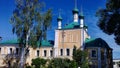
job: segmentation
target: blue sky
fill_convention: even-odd
[[[105,4],[106,0],[77,0],[77,5],[78,9],[81,9],[81,5],[82,7],[85,18],[85,24],[89,25],[88,26],[88,32],[92,39],[93,38],[97,38],[99,37],[103,39],[109,44],[112,49],[113,47],[113,57],[116,58],[120,58],[120,46],[117,45],[114,41],[114,36],[109,36],[104,33],[98,28],[96,24],[97,24],[98,18],[96,17],[95,16],[96,11],[100,8],[105,8]],[[54,31],[57,27],[57,21],[56,21],[58,14],[58,10],[61,9],[61,16],[63,17],[62,26],[65,26],[63,25],[68,24],[73,21],[72,9],[74,8],[74,0],[41,0],[44,1],[46,5],[45,9],[51,8],[53,13],[52,27],[53,28],[48,31],[48,39],[50,40],[54,40]],[[16,35],[13,35],[12,31],[12,27],[10,23],[9,22],[10,18],[12,15],[12,13],[15,8],[15,3],[14,1],[16,0],[0,0],[0,36],[4,37],[3,38],[3,40],[8,40],[17,38],[16,37]]]

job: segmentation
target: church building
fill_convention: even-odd
[[[73,49],[75,45],[78,48],[76,49],[86,50],[88,53],[89,67],[92,68],[113,68],[112,63],[112,50],[105,41],[100,38],[92,39],[90,37],[88,33],[88,27],[85,25],[84,20],[85,19],[82,10],[80,13],[79,11],[76,6],[72,11],[73,15],[73,21],[68,24],[64,26],[62,26],[63,22],[62,21],[62,17],[59,13],[59,15],[57,19],[58,27],[59,28],[55,29],[55,36],[54,45],[51,41],[43,40],[41,43],[41,47],[35,49],[31,47],[29,49],[29,54],[26,60],[26,64],[27,63],[31,65],[31,60],[35,58],[40,57],[45,59],[60,58],[68,58],[72,60],[73,53]],[[5,66],[4,61],[5,56],[8,55],[10,58],[11,56],[14,57],[16,59],[20,59],[20,51],[19,42],[12,40],[13,41],[1,42],[0,45],[0,66]]]
[[[86,38],[89,38],[88,31],[87,33],[87,28],[84,23],[84,17],[82,13],[82,11],[79,15],[79,10],[76,8],[74,8],[72,12],[73,14],[73,22],[70,22],[72,23],[65,25],[67,26],[62,27],[62,22],[63,24],[62,19],[63,18],[59,15],[58,19],[57,17],[58,25],[58,29],[55,30],[55,42],[54,49],[55,51],[54,56],[57,57],[66,58],[64,57],[72,59],[72,57],[73,47],[75,46],[80,49],[83,50],[84,48],[84,42]]]

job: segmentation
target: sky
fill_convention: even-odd
[[[112,35],[108,35],[102,32],[97,25],[98,19],[95,15],[97,10],[100,8],[105,8],[105,6],[106,0],[77,0],[77,8],[80,9],[81,9],[82,6],[82,10],[85,17],[85,21],[84,21],[85,23],[88,27],[88,33],[91,37],[92,38],[101,38],[106,41],[113,50],[113,58],[120,58],[120,46],[116,44],[114,40],[114,36]],[[75,7],[74,0],[41,0],[44,1],[46,5],[45,4],[45,9],[47,9],[51,8],[52,10],[53,15],[52,24],[52,28],[48,30],[48,32],[47,36],[48,40],[54,40],[54,30],[57,29],[57,18],[59,13],[59,9],[61,9],[61,15],[63,19],[62,24],[63,27],[66,24],[68,24],[73,21],[73,16],[72,11],[74,8]],[[4,37],[3,38],[3,41],[7,40],[16,39],[16,35],[12,33],[12,26],[9,22],[10,18],[12,15],[13,11],[15,8],[15,3],[14,1],[16,0],[0,0],[0,36]]]

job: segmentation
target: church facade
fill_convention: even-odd
[[[62,17],[59,15],[58,19],[57,17],[58,25],[58,29],[55,30],[55,40],[54,51],[55,49],[54,54],[54,56],[57,57],[66,58],[64,57],[72,59],[72,57],[73,47],[75,46],[80,49],[83,49],[84,47],[83,45],[85,38],[89,38],[89,36],[87,32],[87,29],[84,25],[84,15],[83,17],[81,13],[79,16],[79,12],[77,8],[76,8],[72,11],[73,13],[73,17],[74,19],[72,20],[74,21],[69,24],[63,27],[61,26],[62,24]]]

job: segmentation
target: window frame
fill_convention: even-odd
[[[13,49],[11,47],[10,50],[10,54],[12,54]]]
[[[1,53],[2,48],[0,46],[0,55]]]
[[[47,50],[44,50],[44,57],[47,57]]]
[[[63,49],[60,49],[60,56],[63,56]]]
[[[50,50],[50,57],[54,56],[53,55],[53,50]]]
[[[36,56],[39,57],[40,55],[40,50],[35,51],[37,52]]]
[[[70,49],[68,47],[66,50],[66,56],[70,56]]]
[[[96,49],[93,49],[92,48],[90,57],[93,58],[97,58],[97,54],[98,54]],[[94,52],[96,54],[93,54],[93,50]]]
[[[19,53],[19,48],[16,48],[16,53],[14,54],[18,55]]]

